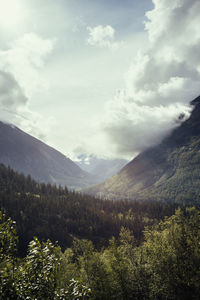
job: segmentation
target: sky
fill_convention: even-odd
[[[200,30],[200,4],[199,0],[75,0],[0,0],[0,119],[5,122],[12,123],[28,133],[40,139],[74,160],[80,154],[93,154],[99,157],[126,158],[130,159],[143,150],[158,143],[176,127],[180,125],[178,118],[182,112],[187,119],[191,111],[190,102],[200,94]]]

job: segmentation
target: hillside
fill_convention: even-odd
[[[189,202],[193,199],[199,199],[200,191],[200,106],[200,96],[190,103],[194,106],[190,119],[185,121],[166,138],[158,145],[147,150],[140,154],[127,165],[117,174],[103,183],[86,191],[102,197],[113,199],[131,199],[141,200],[146,199],[177,202]]]
[[[14,126],[0,122],[0,162],[7,166],[9,166],[15,170],[23,173],[26,175],[30,174],[35,179],[41,182],[55,184],[66,185],[71,188],[80,188],[96,182],[93,176],[90,175],[65,156],[58,151]]]

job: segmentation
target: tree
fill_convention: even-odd
[[[17,241],[18,239],[16,235],[16,226],[15,222],[10,219],[6,219],[5,215],[0,211],[0,298],[3,299],[16,299],[15,286],[15,279],[16,263],[16,259]]]
[[[146,271],[151,274],[149,283],[150,289],[150,299],[174,299],[178,300],[189,299],[200,299],[199,279],[200,277],[200,250],[199,246],[200,242],[200,212],[194,208],[187,208],[185,213],[180,209],[177,210],[174,216],[167,218],[152,230],[146,230],[145,236],[146,240],[142,247],[146,257],[145,258]]]
[[[42,243],[35,237],[33,241],[30,242],[29,246],[28,253],[23,262],[19,267],[17,272],[16,279],[16,287],[17,293],[21,299],[36,299],[41,300],[45,299],[47,300],[54,299],[57,286],[57,274],[60,262],[60,251],[59,247],[54,246],[49,239],[46,243]]]

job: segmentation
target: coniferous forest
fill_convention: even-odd
[[[0,165],[0,205],[1,209],[0,220],[0,299],[166,299],[200,299],[199,281],[200,277],[200,213],[198,207],[187,206],[149,201],[134,202],[128,201],[112,201],[100,199],[74,192],[68,191],[68,189],[35,182],[30,176],[26,177],[15,172],[11,169]]]

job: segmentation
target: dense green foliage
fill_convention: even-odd
[[[41,243],[36,237],[29,243],[28,254],[23,260],[16,257],[17,238],[15,228],[15,223],[10,219],[6,220],[4,215],[0,212],[0,270],[0,299],[13,299],[17,300],[34,299],[42,300],[47,299],[77,299],[77,294],[82,298],[90,293],[90,289],[81,284],[75,280],[71,280],[68,290],[59,287],[59,271],[62,255],[59,247],[53,245],[49,240],[45,243]]]
[[[120,201],[115,202],[103,200],[73,192],[69,192],[66,188],[57,187],[49,185],[36,183],[30,176],[26,178],[24,175],[18,174],[12,170],[0,165],[0,208],[9,216],[17,222],[17,232],[19,236],[19,251],[21,255],[25,255],[28,243],[36,236],[43,241],[50,239],[54,244],[57,240],[62,249],[70,246],[74,237],[88,239],[92,241],[96,247],[100,247],[108,244],[108,240],[113,236],[118,237],[122,225],[132,231],[138,244],[143,239],[143,231],[146,225],[152,225],[162,219],[167,215],[173,215],[176,205],[162,204],[152,202],[136,203],[138,202]]]
[[[48,299],[100,299],[104,300],[108,299],[150,299],[157,300],[168,299],[185,300],[192,299],[196,300],[200,298],[200,290],[199,286],[200,274],[200,212],[195,207],[184,210],[178,209],[174,215],[163,220],[151,230],[146,229],[144,242],[140,246],[136,245],[134,238],[129,230],[122,228],[118,239],[114,238],[110,239],[109,246],[98,251],[94,247],[91,241],[74,239],[72,246],[63,253],[49,241],[42,243],[36,238],[30,242],[27,256],[22,259],[16,258],[16,244],[17,240],[13,222],[0,215],[0,242],[1,246],[0,261],[0,299],[14,299],[18,300],[33,299],[43,300]]]
[[[199,284],[200,276],[200,251],[199,247],[200,239],[200,212],[194,208],[189,208],[184,212],[178,209],[172,217],[167,218],[162,222],[155,226],[153,230],[146,229],[145,234],[145,240],[140,246],[136,246],[134,238],[129,230],[122,228],[119,239],[112,238],[107,249],[98,252],[93,249],[90,241],[75,241],[71,248],[65,251],[63,259],[63,263],[65,267],[63,275],[64,286],[72,273],[74,277],[81,278],[82,282],[91,287],[91,299],[177,299],[200,299],[200,288]],[[82,250],[77,252],[77,248]]]

